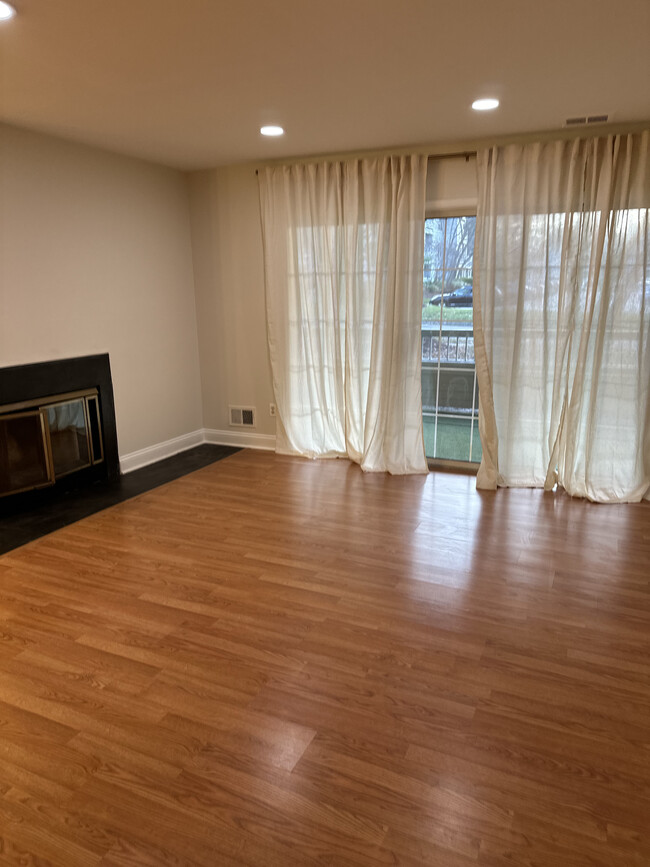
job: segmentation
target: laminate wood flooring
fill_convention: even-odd
[[[259,452],[244,451],[0,556],[0,864],[123,867],[134,865],[270,865],[438,865],[444,867],[640,867],[650,865],[650,506],[604,506],[529,489],[477,494],[473,477],[440,473],[404,478],[365,473],[345,461],[312,462]]]

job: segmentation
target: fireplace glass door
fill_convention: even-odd
[[[22,403],[0,406],[0,497],[54,484],[57,479],[100,463],[104,460],[99,400],[97,389],[90,389]]]
[[[51,461],[46,411],[42,408],[0,416],[0,495],[19,492],[54,484],[54,474]]]
[[[90,442],[86,411],[86,404],[84,398],[71,400],[50,405],[46,408],[48,419],[52,456],[55,475],[59,477],[91,465]]]

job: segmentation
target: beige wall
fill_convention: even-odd
[[[427,215],[432,216],[437,214],[446,215],[472,214],[476,212],[477,198],[476,158],[472,156],[468,159],[462,157],[438,159],[429,159],[427,174],[426,201]]]
[[[10,127],[0,126],[0,367],[109,351],[113,376],[120,454],[125,454],[203,427],[186,179],[181,173]]]
[[[273,401],[272,382],[267,348],[263,261],[257,182],[252,166],[234,166],[190,174],[189,178],[198,330],[202,377],[204,427],[220,430],[238,430],[229,427],[228,405],[254,406],[257,410],[256,434],[275,434],[275,420],[269,415],[269,403]]]

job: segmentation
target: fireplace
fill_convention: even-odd
[[[102,433],[97,388],[87,390],[0,406],[0,497],[55,484],[57,480],[71,473],[104,462]]]
[[[73,486],[119,476],[119,464],[109,355],[97,355],[0,369],[0,497],[6,506],[7,501],[24,500],[45,488]]]

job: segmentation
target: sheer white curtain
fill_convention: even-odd
[[[650,130],[638,134],[489,148],[478,153],[479,200],[477,217],[474,280],[475,347],[480,395],[479,424],[483,453],[477,486],[490,489],[502,485],[552,487],[556,482],[572,494],[603,502],[638,501],[650,495],[650,241],[648,217],[650,202]]]
[[[398,473],[426,472],[421,407],[421,324],[426,156],[402,157],[271,167],[258,172],[264,247],[268,335],[277,410],[277,452],[314,457],[350,457],[365,470]]]

